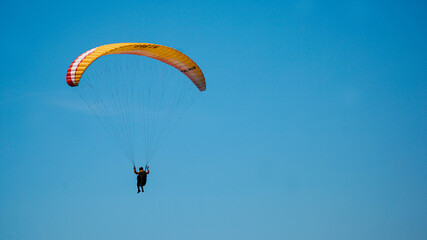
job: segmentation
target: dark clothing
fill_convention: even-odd
[[[145,171],[141,171],[143,172],[138,173],[137,180],[137,186],[145,186],[147,179],[147,173]]]
[[[140,192],[140,187],[141,189],[141,191],[144,192],[143,187],[146,184],[147,180],[147,174],[149,174],[149,169],[145,170],[147,171],[141,170],[138,171],[138,173],[134,167],[134,173],[138,175],[137,177],[137,181],[138,193]]]

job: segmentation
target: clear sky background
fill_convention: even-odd
[[[427,18],[425,1],[101,1],[17,1],[1,1],[0,16],[2,53],[0,57],[0,239],[186,239],[338,239],[404,239],[419,240],[427,238]],[[96,46],[117,42],[148,42],[166,45],[182,51],[196,61],[204,72],[208,89],[187,112],[151,166],[151,171],[144,195],[136,195],[135,178],[129,163],[94,116],[80,111],[71,104],[80,97],[65,82],[67,67],[81,53]]]

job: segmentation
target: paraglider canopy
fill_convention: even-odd
[[[117,43],[115,44],[109,44],[97,47],[87,51],[75,59],[70,66],[67,72],[67,84],[73,87],[78,85],[81,77],[90,64],[100,57],[105,55],[116,54],[128,54],[146,56],[166,63],[176,68],[185,74],[197,87],[201,91],[206,91],[206,85],[204,77],[202,72],[195,62],[184,54],[172,48],[157,44],[145,43]]]

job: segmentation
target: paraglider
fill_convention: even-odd
[[[66,77],[67,84],[72,87],[77,87],[80,96],[90,109],[106,128],[128,160],[135,166],[137,161],[142,161],[147,166],[154,157],[160,144],[164,141],[168,132],[182,116],[184,112],[193,102],[198,92],[206,91],[206,82],[202,71],[194,61],[179,51],[166,46],[148,43],[115,43],[93,48],[83,53],[73,61],[68,69]],[[134,166],[134,173],[138,175],[138,192],[146,184],[146,177],[149,172],[148,167],[137,172]]]
[[[149,167],[147,166],[146,165],[145,170],[141,167],[140,166],[138,173],[136,170],[135,165],[133,169],[133,170],[136,175],[137,173],[137,186],[138,190],[137,193],[142,192],[140,191],[144,192],[143,186],[144,187],[147,181],[147,176],[149,173]],[[141,187],[141,191],[140,189]]]

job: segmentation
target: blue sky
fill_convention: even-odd
[[[69,2],[47,1],[3,1],[0,12],[3,52],[0,58],[0,161],[0,239],[246,239],[425,239],[427,235],[427,94],[427,34],[426,3],[419,1],[217,1],[77,1]],[[151,42],[173,47],[192,57],[204,71],[208,89],[188,111],[151,165],[151,172],[144,196],[136,195],[135,179],[128,162],[96,118],[68,104],[79,97],[65,82],[66,70],[73,59],[83,52],[96,46],[118,42]]]

